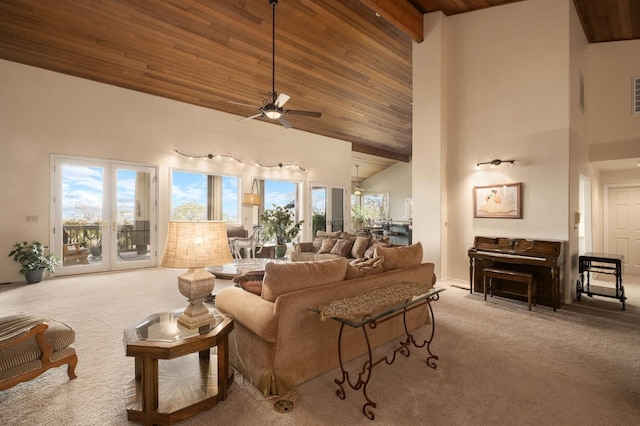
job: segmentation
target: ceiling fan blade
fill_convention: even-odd
[[[239,120],[239,122],[241,122],[249,120],[262,116],[262,113],[260,113],[252,116],[246,117]]]
[[[280,93],[277,98],[275,102],[275,105],[278,107],[282,107],[290,98],[291,97],[283,93]]]
[[[226,102],[238,105],[246,106],[254,108],[258,108],[254,105],[249,104],[245,103],[232,101],[228,101]]]
[[[310,111],[296,110],[287,110],[286,109],[285,114],[290,115],[297,115],[313,117],[321,117],[321,113],[319,112]]]
[[[285,116],[281,116],[279,119],[284,128],[288,129],[293,127],[292,126],[284,117]]]

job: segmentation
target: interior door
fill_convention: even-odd
[[[156,169],[152,167],[124,164],[100,160],[63,157],[54,157],[52,171],[53,194],[52,210],[52,252],[63,262],[56,270],[56,275],[64,275],[156,266],[157,219],[156,204]]]
[[[619,254],[625,256],[624,267],[624,275],[640,275],[640,186],[635,186],[631,187],[608,187],[608,206],[607,210],[608,214],[607,236],[605,250],[610,253]]]

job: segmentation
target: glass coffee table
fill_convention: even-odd
[[[194,330],[190,330],[178,324],[177,319],[185,309],[153,314],[123,330],[126,356],[135,357],[135,376],[125,387],[125,394],[128,420],[148,424],[170,424],[186,418],[215,406],[218,402],[226,399],[233,377],[229,370],[228,334],[233,330],[233,321],[229,316],[223,315],[214,310],[215,323]],[[212,347],[216,348],[215,354],[210,353]]]

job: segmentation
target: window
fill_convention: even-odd
[[[222,220],[229,223],[240,223],[239,214],[239,178],[234,176],[228,176],[210,175],[202,173],[172,170],[171,206],[171,220]]]

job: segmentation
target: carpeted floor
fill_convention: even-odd
[[[454,425],[636,425],[640,418],[640,282],[625,282],[628,298],[626,311],[620,311],[620,303],[612,299],[584,298],[580,304],[566,305],[555,313],[549,308],[539,306],[528,312],[526,304],[495,297],[485,303],[479,294],[471,295],[457,283],[437,283],[446,290],[433,305],[436,318],[436,334],[431,350],[439,357],[435,371],[424,364],[424,350],[414,350],[409,358],[400,357],[392,366],[381,364],[374,369],[368,393],[377,404],[374,424],[360,413],[364,400],[361,393],[348,390],[346,400],[339,400],[335,394],[338,371],[334,370],[301,385],[282,398],[293,402],[295,408],[287,414],[277,413],[272,406],[280,398],[266,399],[237,374],[228,399],[216,407],[181,423],[185,425],[216,424],[250,425],[395,424]],[[151,313],[174,309],[185,305],[184,298],[177,292],[177,270],[154,268],[145,270],[55,278],[33,285],[19,283],[0,286],[0,316],[21,312],[53,318],[71,325],[77,331],[76,346],[79,359],[76,380],[68,381],[65,368],[51,370],[33,381],[0,392],[0,425],[127,425],[123,388],[133,373],[133,359],[124,356],[122,329]],[[216,290],[231,283],[218,280]],[[427,330],[421,330],[416,334],[424,336]]]

